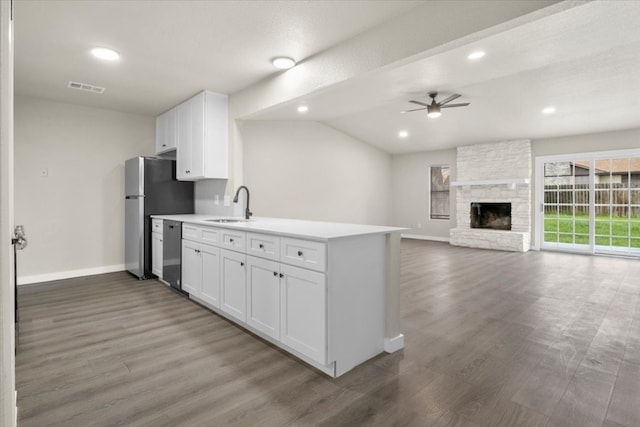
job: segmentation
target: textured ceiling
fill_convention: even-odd
[[[640,1],[617,1],[587,3],[463,45],[396,67],[390,67],[326,91],[250,117],[263,120],[320,120],[335,128],[391,153],[398,153],[440,149],[475,143],[516,138],[541,138],[640,127]],[[411,99],[427,100],[426,92],[440,90],[442,98],[454,92],[464,95],[454,102],[471,102],[469,107],[443,110],[443,115],[437,119],[428,119],[421,111],[400,115],[400,111],[417,107],[407,102]],[[469,61],[466,55],[477,49],[486,50],[486,57],[476,62]],[[309,112],[302,116],[294,110],[300,102],[309,105]],[[548,116],[542,115],[540,110],[549,105],[554,105],[558,113]],[[410,136],[404,140],[396,136],[400,130],[408,131]]]
[[[156,115],[204,88],[223,93],[232,93],[267,77],[277,71],[270,63],[271,58],[281,55],[290,56],[300,61],[420,5],[419,1],[145,1],[140,0],[116,1],[60,1],[56,0],[38,1],[19,0],[15,3],[15,90],[17,94],[149,115]],[[87,53],[94,46],[111,47],[122,53],[121,60],[116,63],[104,63],[96,60]],[[67,89],[69,80],[105,87],[105,93],[100,95]]]

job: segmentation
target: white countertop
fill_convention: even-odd
[[[152,218],[165,219],[206,226],[219,227],[247,231],[282,235],[324,241],[341,238],[370,234],[384,234],[406,230],[406,228],[327,222],[261,217],[252,217],[249,221],[232,223],[219,223],[206,220],[217,219],[231,219],[227,217],[222,217],[213,215],[193,214],[185,214],[181,215],[151,215]]]

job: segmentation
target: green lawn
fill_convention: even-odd
[[[595,220],[595,233],[596,245],[628,247],[640,248],[640,217],[632,217],[630,222],[627,217],[617,217],[597,216]],[[545,232],[545,241],[550,242],[555,242],[585,244],[589,244],[589,219],[587,215],[556,214],[551,214],[547,213],[544,218]]]

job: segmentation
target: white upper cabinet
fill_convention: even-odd
[[[176,153],[177,161],[177,179],[182,180],[217,179],[228,179],[228,96],[211,92],[203,91],[177,106],[177,149]]]
[[[177,109],[174,108],[156,117],[156,154],[162,154],[176,149],[177,131],[176,125],[177,113]]]

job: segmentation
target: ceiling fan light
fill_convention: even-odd
[[[441,116],[442,115],[440,111],[430,111],[432,112],[428,112],[427,115],[430,118],[437,118]]]

